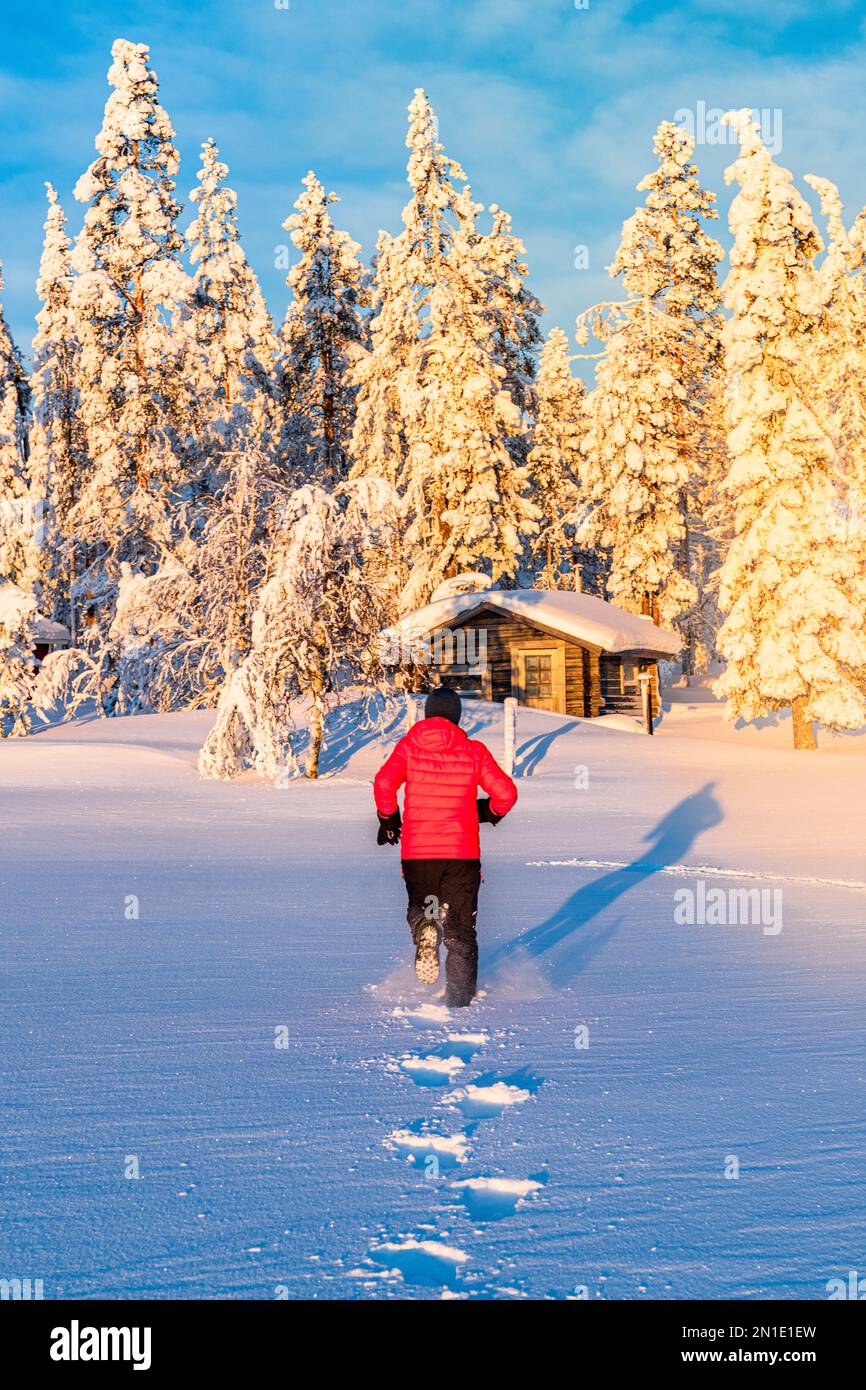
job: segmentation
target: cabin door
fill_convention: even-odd
[[[553,642],[539,643],[522,643],[512,649],[512,692],[520,703],[530,707],[565,713],[565,664],[564,645]]]

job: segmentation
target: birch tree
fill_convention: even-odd
[[[326,717],[344,689],[375,690],[382,683],[378,637],[390,617],[387,599],[364,561],[379,549],[393,520],[395,497],[388,483],[373,477],[340,482],[331,492],[309,483],[291,495],[283,512],[266,581],[259,592],[253,620],[251,650],[229,679],[218,706],[215,725],[200,754],[199,768],[203,776],[229,778],[249,769],[279,780],[297,772],[291,737],[294,714],[303,713],[308,729],[307,777],[317,778]]]

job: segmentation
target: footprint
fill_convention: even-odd
[[[486,1086],[471,1084],[447,1095],[444,1100],[457,1106],[467,1118],[492,1118],[502,1113],[508,1107],[522,1103],[531,1098],[531,1091],[500,1081]]]
[[[467,1134],[460,1132],[450,1136],[431,1133],[414,1133],[406,1128],[392,1132],[384,1142],[387,1147],[394,1149],[406,1158],[418,1163],[423,1163],[431,1156],[438,1161],[440,1169],[454,1168],[466,1162],[470,1151],[470,1144]]]
[[[416,1008],[397,1007],[392,1010],[392,1016],[404,1019],[417,1028],[422,1029],[433,1028],[443,1025],[447,1025],[451,1020],[450,1012],[445,1006],[429,1003],[425,1003]]]
[[[454,1054],[466,1060],[470,1059],[482,1048],[486,1046],[489,1041],[489,1036],[485,1031],[475,1032],[451,1033],[447,1034],[447,1042],[443,1045]]]
[[[457,1106],[467,1118],[478,1119],[495,1117],[511,1106],[521,1104],[536,1094],[543,1084],[543,1079],[535,1075],[527,1068],[522,1068],[508,1076],[498,1077],[492,1072],[476,1076],[473,1081],[444,1097],[444,1103]]]
[[[453,1083],[458,1073],[466,1065],[462,1057],[453,1054],[445,1055],[432,1054],[422,1057],[408,1055],[400,1060],[400,1066],[418,1086],[442,1086]]]
[[[520,1180],[490,1177],[479,1177],[452,1182],[451,1186],[458,1191],[472,1218],[478,1220],[497,1220],[514,1214],[523,1205],[524,1201],[543,1186],[541,1182],[531,1179]]]
[[[437,1241],[409,1239],[404,1241],[386,1242],[369,1250],[369,1260],[408,1283],[427,1285],[443,1285],[451,1289],[459,1280],[459,1273],[470,1257],[464,1251]]]

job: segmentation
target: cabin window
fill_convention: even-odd
[[[431,685],[447,685],[456,690],[463,698],[492,699],[492,694],[487,677],[487,672],[476,666],[465,664],[439,666],[428,671],[428,678]]]

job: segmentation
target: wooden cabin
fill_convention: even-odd
[[[11,637],[14,643],[24,638],[26,644],[31,641],[35,660],[39,665],[49,653],[70,646],[70,633],[66,626],[43,616],[38,612],[36,600],[31,593],[10,582],[0,582],[0,635]]]
[[[52,620],[38,616],[35,626],[34,654],[39,665],[45,657],[52,652],[68,648],[70,644],[70,634],[67,627]]]
[[[643,716],[640,672],[650,672],[654,716],[659,708],[657,661],[675,657],[681,646],[680,638],[644,617],[635,616],[593,595],[569,591],[490,589],[444,597],[408,616],[392,631],[414,644],[413,659],[425,672],[426,685],[448,684],[465,696],[500,702],[513,695],[522,705],[591,719],[610,712]]]

